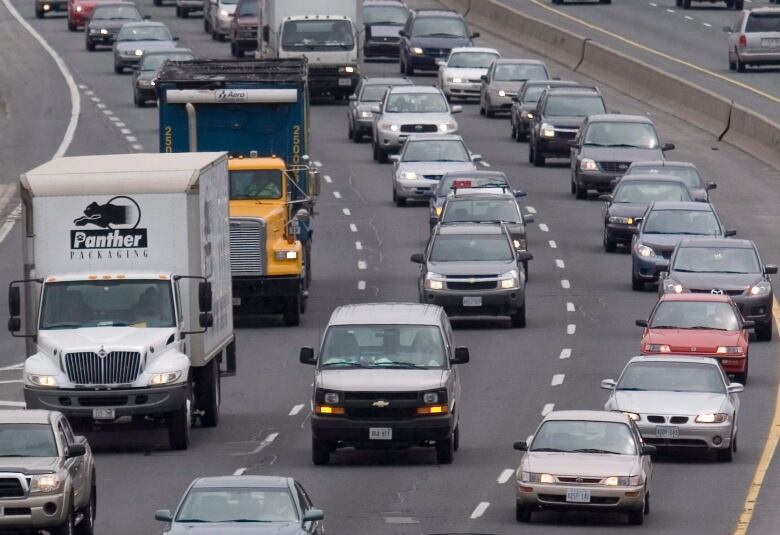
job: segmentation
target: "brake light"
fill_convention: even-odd
[[[745,48],[747,45],[747,40],[745,35],[740,35],[739,40],[739,45],[740,47]]]

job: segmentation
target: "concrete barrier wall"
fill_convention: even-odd
[[[731,118],[730,127],[723,140],[751,154],[779,170],[780,170],[780,125],[764,117],[756,112],[738,104],[734,104],[731,111]]]

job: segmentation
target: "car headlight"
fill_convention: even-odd
[[[518,289],[520,285],[518,272],[516,270],[512,270],[499,276],[499,285],[501,289]]]
[[[663,280],[663,284],[664,292],[673,293],[684,293],[684,287],[679,283],[672,279],[668,278]]]
[[[338,404],[340,401],[340,397],[338,393],[334,392],[325,392],[323,398],[323,399],[326,404]]]
[[[548,123],[543,123],[540,128],[542,138],[543,137],[551,138],[555,136],[555,130],[554,126]]]
[[[107,29],[103,28],[101,28],[99,32],[99,33],[103,35],[107,35],[109,32]]]
[[[614,216],[609,216],[608,220],[610,223],[621,224],[632,225],[634,224],[634,220],[632,217]]]
[[[640,421],[641,419],[641,415],[637,413],[625,411],[621,411],[632,420],[635,421]]]
[[[142,56],[144,52],[143,51],[142,49],[137,49],[133,52],[135,56]]]
[[[32,476],[30,483],[30,493],[50,493],[58,491],[62,484],[62,479],[56,474],[41,474]]]
[[[373,116],[372,112],[368,111],[361,111],[359,114],[360,117],[365,119],[366,118],[370,118]]]
[[[506,91],[502,89],[498,91],[498,96],[501,97],[506,97]]]
[[[28,373],[26,376],[28,381],[32,384],[37,386],[48,387],[57,387],[58,383],[55,376],[46,375],[30,374]]]
[[[550,484],[555,483],[555,478],[551,474],[541,473],[529,472],[521,471],[521,481],[532,483],[539,483]]]
[[[533,119],[533,113],[528,111],[522,111],[520,115],[521,115],[521,118],[528,119],[528,120]]]
[[[399,125],[391,123],[385,122],[381,123],[379,123],[378,127],[383,130],[389,130],[393,132],[398,132],[400,128]]]
[[[77,13],[81,13],[83,10],[84,9],[83,6],[79,5],[77,5],[75,6],[75,10]]]
[[[719,346],[716,350],[716,354],[739,354],[743,353],[742,347],[737,346]]]
[[[418,173],[407,171],[401,171],[399,175],[400,180],[401,179],[412,180],[418,179],[419,177]]]
[[[440,206],[436,206],[434,209],[435,213],[437,217],[440,217],[443,209],[444,208]]]
[[[355,67],[351,66],[344,66],[340,68],[339,67],[339,72],[343,73],[347,73],[350,74],[356,72],[356,71]]]
[[[445,123],[438,124],[438,128],[440,132],[446,132],[451,131],[456,129],[456,124],[453,122],[449,122]]]
[[[431,404],[438,403],[439,401],[439,396],[437,392],[426,392],[423,396],[423,402],[426,404]]]
[[[156,80],[151,80],[150,82],[150,86],[156,86]]]
[[[424,288],[432,290],[442,290],[444,286],[444,277],[436,273],[428,272],[425,277]]]
[[[230,14],[228,11],[223,9],[224,10],[220,10],[220,16],[224,18],[227,18]]]
[[[415,54],[419,55],[423,54],[423,49],[419,47],[413,47],[411,50],[413,54]]]
[[[170,372],[160,373],[152,375],[149,381],[149,385],[157,386],[174,383],[180,379],[182,375],[182,371],[177,371],[175,372]]]
[[[722,423],[728,420],[728,415],[723,413],[704,413],[698,415],[695,419],[695,423]]]
[[[295,250],[282,250],[275,252],[275,256],[276,260],[294,260],[298,258],[298,252]]]
[[[148,87],[152,85],[152,82],[149,80],[139,79],[138,82],[139,87]]]
[[[654,250],[650,247],[640,243],[636,245],[636,250],[638,255],[646,258],[649,257],[655,256]]]
[[[639,474],[634,476],[613,476],[606,478],[603,482],[604,485],[609,486],[625,486],[640,485],[640,478]]]
[[[771,293],[772,289],[771,284],[767,281],[762,281],[757,284],[749,288],[749,294],[753,296],[764,295]]]
[[[666,344],[647,344],[646,351],[656,353],[670,353],[671,351],[670,346]]]
[[[447,81],[451,83],[459,84],[463,82],[463,80],[459,77],[450,77],[452,78],[447,78]]]
[[[598,170],[598,166],[594,160],[589,158],[584,158],[580,160],[579,165],[580,169],[586,171],[594,171]]]

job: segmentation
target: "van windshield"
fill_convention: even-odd
[[[285,22],[282,31],[282,50],[288,50],[321,51],[352,50],[354,46],[352,23],[348,20],[297,20]]]
[[[126,280],[100,280],[49,282],[44,285],[42,301],[40,329],[45,330],[127,326],[138,328],[163,328],[176,326],[171,282],[167,280]]]
[[[445,367],[445,353],[442,337],[438,327],[423,325],[336,325],[330,327],[326,334],[319,362],[321,368],[389,368],[412,369],[441,369]]]

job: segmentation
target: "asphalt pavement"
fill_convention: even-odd
[[[637,293],[630,289],[630,256],[604,253],[601,244],[601,201],[576,201],[569,193],[569,169],[566,160],[541,169],[527,163],[527,144],[512,141],[507,118],[485,119],[471,103],[457,119],[466,142],[492,168],[506,170],[516,187],[529,192],[522,205],[537,218],[529,230],[529,248],[534,255],[528,292],[528,327],[512,330],[507,320],[454,321],[456,342],[471,347],[472,362],[462,368],[461,448],[451,466],[437,466],[432,450],[389,453],[339,451],[330,466],[313,467],[310,454],[309,403],[313,370],[298,363],[298,347],[317,344],[333,307],[350,302],[416,300],[417,267],[408,260],[412,253],[421,252],[428,235],[427,206],[395,207],[391,200],[390,166],[373,163],[369,143],[354,144],[346,138],[346,106],[328,102],[312,107],[312,156],[322,161],[327,179],[317,206],[311,297],[300,328],[283,328],[275,318],[237,327],[238,376],[223,380],[222,418],[217,429],[194,428],[192,448],[184,452],[168,451],[165,431],[90,433],[89,438],[98,459],[98,534],[129,535],[161,532],[163,526],[152,519],[155,508],[174,508],[184,487],[196,476],[234,473],[291,475],[299,479],[326,514],[327,532],[343,535],[383,535],[455,532],[506,533],[635,532],[621,516],[540,514],[533,525],[519,527],[514,520],[514,470],[520,458],[511,443],[532,433],[546,409],[601,408],[607,398],[598,381],[618,375],[625,362],[637,352],[640,332],[633,320],[646,317],[656,298],[655,292]],[[729,533],[736,524],[766,436],[776,392],[778,342],[751,345],[751,379],[743,398],[738,452],[734,463],[722,464],[695,456],[658,458],[652,492],[652,511],[643,530],[654,533],[687,534]],[[756,240],[767,263],[780,263],[777,173],[755,159],[669,115],[605,87],[607,104],[626,113],[649,113],[664,140],[678,145],[671,158],[694,161],[708,178],[719,183],[713,201],[726,226],[739,228],[739,236]],[[130,75],[114,75],[109,51],[86,52],[82,33],[68,33],[64,17],[35,21],[31,3],[19,0],[14,3],[64,59],[80,88],[83,112],[70,154],[157,151],[157,110],[134,108]],[[58,71],[0,8],[0,29],[7,27],[0,64],[16,69],[16,77],[0,79],[5,115],[0,136],[1,183],[14,184],[20,172],[52,156],[67,123],[67,93]],[[155,19],[168,23],[183,45],[206,57],[228,57],[228,44],[214,42],[202,30],[201,19],[174,19],[172,7],[155,8],[145,0],[142,8]],[[21,402],[20,380],[19,369],[3,370],[24,360],[23,345],[3,332],[0,337],[0,404]],[[0,244],[0,271],[7,280],[21,271],[19,225]],[[505,56],[534,56],[484,32],[479,44],[498,47]],[[370,75],[398,73],[397,63],[369,63],[363,70]],[[552,74],[568,80],[573,74],[551,63]],[[26,144],[4,142],[26,130]],[[47,113],[35,106],[45,101],[53,106]],[[434,84],[433,76],[419,76],[420,83]]]

